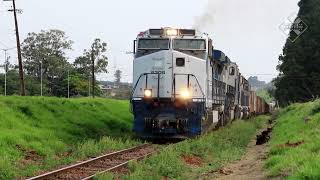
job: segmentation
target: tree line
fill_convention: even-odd
[[[68,97],[68,89],[70,96],[89,96],[90,91],[92,93],[93,89],[90,85],[90,80],[92,82],[92,59],[94,59],[94,73],[107,73],[108,61],[106,54],[107,44],[100,39],[99,38],[95,39],[89,47],[83,51],[83,54],[76,58],[72,63],[68,61],[68,58],[66,54],[67,51],[72,50],[73,41],[70,40],[62,30],[51,30],[45,31],[43,30],[38,33],[29,33],[21,45],[23,60],[27,95],[32,96],[36,96],[41,94],[41,89],[44,96]],[[17,67],[7,63],[7,95],[16,95],[20,94],[19,77]],[[0,94],[4,94],[5,75],[2,73],[0,76]],[[102,93],[99,87],[95,84],[94,91],[98,96]]]
[[[290,35],[284,47],[282,55],[279,58],[279,64],[277,68],[280,72],[279,76],[273,82],[276,88],[273,92],[273,94],[281,106],[289,105],[290,103],[310,101],[320,97],[320,0],[301,0],[298,4],[300,8],[297,18],[291,29]],[[307,28],[299,31],[295,28]],[[302,32],[302,34],[296,33],[298,32]],[[301,31],[305,29],[305,32]]]

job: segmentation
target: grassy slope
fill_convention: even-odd
[[[108,151],[136,145],[138,143],[127,139],[122,136],[130,136],[132,118],[129,112],[129,106],[127,101],[123,101],[100,99],[69,99],[25,97],[0,97],[0,179],[10,179],[16,177],[29,176],[37,171],[54,167],[61,164],[64,164]],[[116,139],[109,138],[110,136]]]
[[[320,179],[320,100],[304,104],[294,104],[285,109],[284,109],[279,112],[277,122],[273,132],[272,139],[270,143],[272,148],[271,149],[269,158],[266,164],[267,169],[270,176],[277,176],[279,175],[286,176],[290,179]],[[289,143],[305,142],[301,145],[296,147],[288,147],[284,144]]]
[[[226,127],[198,138],[189,140],[176,144],[170,145],[164,149],[158,154],[150,157],[140,163],[133,162],[130,166],[130,176],[120,177],[123,179],[162,179],[167,176],[170,179],[194,179],[203,173],[218,169],[227,163],[241,158],[241,156],[245,153],[247,145],[257,132],[269,118],[268,116],[261,116],[256,119],[248,121],[237,121]],[[181,158],[186,155],[200,157],[203,162],[202,166],[198,167],[187,165]],[[98,177],[98,179],[113,179],[113,174],[108,174]]]

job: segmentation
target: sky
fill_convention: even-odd
[[[207,33],[212,37],[215,48],[224,51],[231,59],[239,65],[242,73],[247,77],[257,75],[261,80],[270,81],[279,73],[275,70],[278,63],[278,57],[281,53],[287,37],[278,27],[289,17],[298,12],[297,0],[180,0],[139,0],[131,1],[119,0],[115,1],[101,0],[92,0],[88,1],[80,0],[16,0],[17,8],[22,9],[23,13],[19,15],[19,23],[21,39],[25,39],[29,32],[38,32],[42,30],[57,29],[65,31],[68,37],[74,41],[73,50],[67,53],[70,62],[82,54],[83,50],[89,48],[95,38],[100,38],[108,44],[109,74],[99,74],[98,80],[114,80],[113,76],[115,69],[123,70],[123,81],[132,83],[132,65],[133,57],[131,53],[133,41],[139,32],[152,28],[168,27],[185,28],[190,28],[194,27],[203,32]],[[0,49],[15,47],[14,21],[12,13],[6,11],[11,8],[11,2],[4,2],[0,0]],[[9,51],[12,63],[16,63],[16,49]],[[4,63],[4,52],[0,51],[0,64]]]

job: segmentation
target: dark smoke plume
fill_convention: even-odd
[[[205,11],[202,15],[195,18],[195,22],[194,23],[193,28],[200,32],[204,32],[206,31],[213,26],[215,19],[215,6],[213,2],[212,1],[208,1],[207,6],[205,9]]]

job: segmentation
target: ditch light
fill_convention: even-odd
[[[184,99],[190,99],[191,98],[191,94],[189,90],[183,90],[181,93],[181,97]]]
[[[145,89],[144,92],[144,97],[147,98],[151,98],[152,96],[152,90],[150,89]]]

